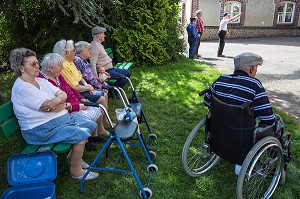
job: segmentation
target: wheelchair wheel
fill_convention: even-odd
[[[210,152],[209,147],[207,143],[205,143],[205,120],[207,119],[204,119],[198,123],[193,129],[189,135],[184,145],[182,153],[182,162],[183,168],[188,175],[192,177],[197,177],[202,175],[203,174],[215,165],[219,159],[219,156],[218,156],[212,152]]]
[[[254,145],[248,154],[242,165],[241,171],[238,177],[237,186],[237,199],[248,198],[255,198],[267,199],[271,197],[275,190],[279,182],[283,168],[283,158],[282,147],[278,139],[274,137],[270,136],[263,138]]]

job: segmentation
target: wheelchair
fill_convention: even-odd
[[[280,117],[275,126],[268,127],[265,131],[259,133],[255,130],[254,113],[251,103],[246,103],[240,106],[227,104],[217,99],[212,93],[211,98],[211,106],[206,115],[206,118],[199,122],[193,129],[189,135],[184,145],[182,153],[182,163],[184,171],[191,177],[197,177],[202,175],[216,165],[220,158],[235,164],[242,165],[238,177],[236,188],[236,197],[239,199],[251,198],[255,199],[260,198],[266,199],[271,197],[275,190],[278,184],[285,184],[286,172],[287,163],[291,160],[290,147],[290,134],[284,131],[283,123]],[[208,89],[199,94],[200,96],[208,92]],[[276,128],[276,132],[274,135],[274,128]]]
[[[106,142],[94,160],[90,165],[83,177],[80,181],[80,192],[83,193],[84,191],[84,181],[86,177],[91,170],[96,171],[109,171],[125,173],[132,174],[140,190],[139,194],[141,198],[147,199],[152,197],[152,192],[150,188],[150,184],[152,177],[152,173],[157,172],[158,168],[152,161],[153,158],[151,154],[148,150],[144,141],[138,129],[138,123],[134,121],[134,119],[131,113],[133,110],[126,106],[126,114],[123,120],[120,121],[114,126],[108,113],[104,106],[100,104],[93,103],[89,102],[85,102],[85,106],[93,106],[101,108],[107,118],[110,125],[110,135]],[[127,147],[125,146],[132,146],[141,147],[145,155],[148,162],[147,170],[149,173],[149,177],[148,182],[146,187],[143,186],[131,161],[126,151]],[[118,145],[120,152],[117,156],[115,161],[111,167],[101,165],[101,158],[105,153],[108,157],[108,150],[112,144]],[[116,166],[120,163],[122,156],[127,163],[128,167],[127,169]],[[135,139],[136,136],[135,142],[131,142]]]

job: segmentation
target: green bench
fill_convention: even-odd
[[[55,144],[39,145],[33,145],[26,143],[22,136],[18,122],[18,121],[13,111],[13,105],[11,101],[9,101],[4,104],[0,106],[0,136],[2,136],[4,140],[7,140],[13,136],[16,136],[19,143],[22,149],[21,154],[28,154],[43,151],[50,150],[57,154],[60,159],[64,165],[67,170],[69,168],[69,164],[67,159],[67,155],[72,146],[72,144],[60,143]]]
[[[116,63],[118,64],[114,65],[114,68],[123,69],[129,70],[133,64],[133,62],[123,62],[121,63]],[[105,49],[109,57],[113,60],[114,58],[113,52],[111,48],[106,48],[108,49]],[[108,82],[107,83],[110,85],[114,85],[117,80],[115,79],[110,79],[106,81]]]
[[[123,69],[129,70],[133,64],[133,62],[121,62],[123,63],[118,63],[114,65],[114,68]],[[106,48],[108,49],[105,49],[109,57],[113,60],[114,58],[113,52],[111,48]],[[105,81],[109,84],[107,85],[109,85],[113,86],[117,81],[116,79],[109,79]],[[116,93],[112,92],[112,96],[114,100],[116,97],[115,98],[115,94]]]

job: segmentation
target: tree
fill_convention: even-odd
[[[166,0],[124,0],[123,4],[119,6],[118,15],[120,19],[116,28],[113,34],[113,39],[116,40],[116,49],[119,59],[128,61],[132,60],[138,64],[145,65],[157,65],[179,58],[180,53],[184,50],[183,40],[179,39],[179,28],[177,20],[178,14],[178,8],[177,3]]]
[[[51,52],[54,45],[59,39],[72,39],[76,41],[82,40],[91,41],[90,31],[92,26],[100,25],[108,29],[108,34],[113,34],[113,37],[107,36],[108,40],[109,46],[113,48],[119,56],[120,60],[127,60],[134,61],[138,64],[143,65],[161,64],[171,60],[177,59],[184,48],[183,41],[179,39],[179,30],[177,20],[178,11],[177,0],[121,0],[96,0],[92,1],[88,0],[8,0],[0,2],[0,60],[7,60],[11,50],[17,47],[26,47],[36,51],[38,55],[42,55],[46,53]]]

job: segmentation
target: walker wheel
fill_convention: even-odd
[[[148,135],[148,139],[150,142],[155,141],[157,140],[157,136],[154,134],[152,133]]]
[[[150,164],[149,166],[148,164],[147,171],[150,172],[157,172],[158,171],[158,167],[154,164]]]
[[[146,199],[148,199],[152,197],[152,193],[151,189],[147,188],[143,188],[143,189],[145,192],[147,196],[146,198],[144,197],[143,197],[141,189],[139,193],[139,194],[141,198]]]
[[[152,160],[155,158],[156,158],[156,153],[153,151],[149,151],[149,155]]]

